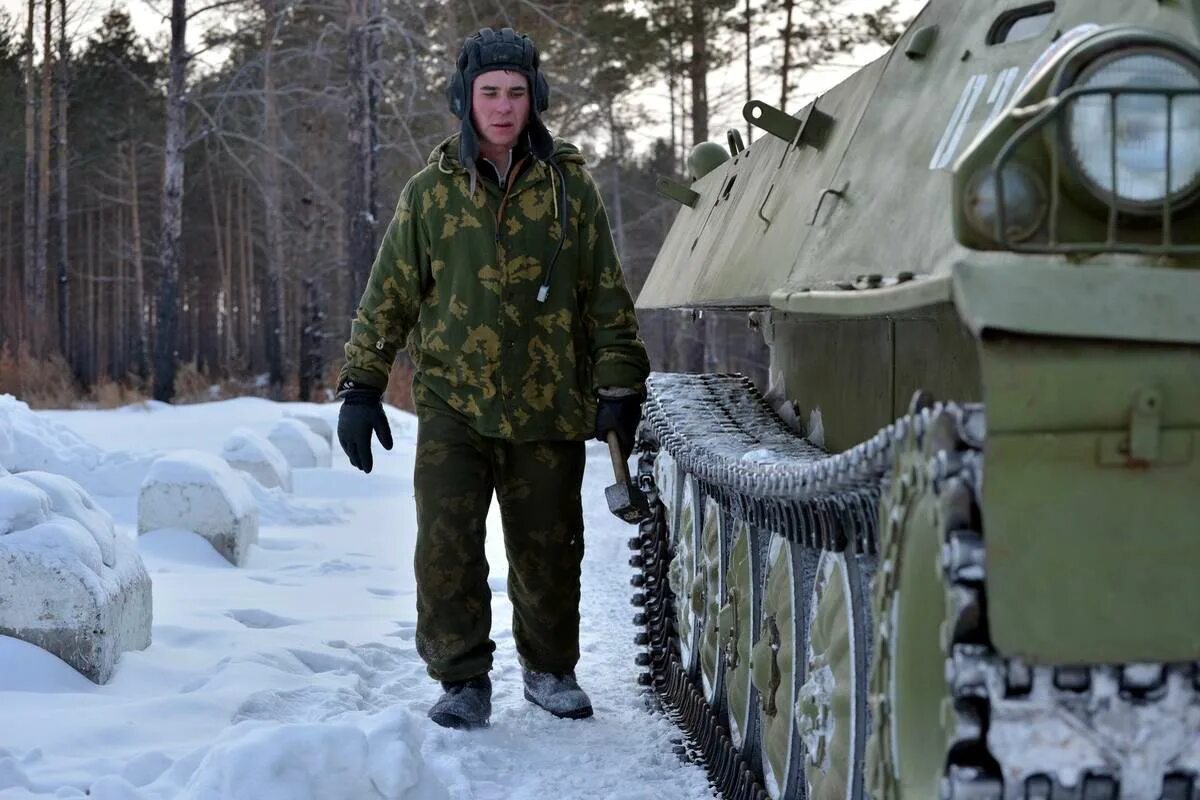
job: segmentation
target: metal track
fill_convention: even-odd
[[[693,756],[705,765],[715,790],[727,800],[767,800],[767,795],[680,663],[673,594],[668,584],[672,537],[653,476],[655,457],[663,449],[734,517],[812,548],[878,554],[878,513],[881,491],[898,448],[931,437],[923,449],[934,454],[929,471],[935,482],[953,477],[970,490],[972,504],[976,504],[982,473],[981,450],[985,434],[982,406],[930,406],[916,397],[910,413],[851,450],[832,456],[796,434],[782,422],[749,380],[739,375],[655,374],[650,377],[639,444],[639,480],[654,513],[630,542],[630,564],[642,572],[634,577],[637,639],[648,651],[638,655],[639,683],[653,690],[665,710],[688,736]],[[1137,723],[1140,730],[1161,720],[1200,739],[1200,670],[1194,665],[1030,669],[994,653],[983,633],[957,642],[947,656],[947,678],[955,701],[957,740],[948,760],[943,797],[985,799],[1081,798],[1150,800],[1149,785],[1157,783],[1165,800],[1200,800],[1200,779],[1190,762],[1182,769],[1161,762],[1159,772],[1125,776],[1138,794],[1123,792],[1121,770],[1104,765],[1100,745],[1093,749],[1101,765],[1083,764],[1079,786],[1063,784],[1051,764],[1038,768],[1039,753],[988,747],[1004,737],[989,734],[988,725],[1028,726],[1066,717],[1086,725],[1098,720],[1072,712],[1082,693],[1102,692],[1112,727]],[[963,601],[956,610],[983,610],[983,547],[979,531],[962,529],[948,537],[944,565],[947,584]],[[1115,732],[1105,728],[1092,737],[1098,742]]]
[[[831,455],[786,427],[747,377],[739,375],[709,374],[701,375],[654,373],[647,382],[649,393],[644,409],[643,443],[651,450],[666,449],[726,511],[756,527],[777,532],[807,547],[876,553],[876,521],[880,480],[890,465],[894,443],[903,440],[909,420],[903,418],[865,442],[841,454]]]
[[[715,790],[727,800],[769,800],[754,773],[737,752],[709,704],[681,667],[674,623],[674,597],[668,586],[668,568],[672,554],[668,526],[653,477],[654,459],[663,448],[730,514],[762,529],[770,530],[808,547],[869,553],[876,552],[876,521],[881,479],[886,473],[895,441],[904,439],[906,421],[901,421],[848,452],[832,456],[799,436],[780,420],[748,378],[739,375],[653,374],[649,380],[640,445],[639,482],[648,495],[654,514],[629,543],[635,553],[629,563],[643,572],[632,581],[640,590],[631,601],[643,609],[633,620],[644,629],[635,640],[649,649],[638,656],[637,664],[650,669],[639,676],[640,684],[652,688],[665,710],[688,737],[694,757],[705,766]]]

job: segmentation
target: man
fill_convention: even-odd
[[[491,708],[490,588],[484,551],[485,521],[493,490],[499,499],[509,566],[508,593],[513,605],[513,633],[523,670],[525,697],[560,718],[591,716],[591,701],[576,682],[583,527],[580,495],[585,439],[615,430],[628,456],[638,422],[648,364],[599,193],[575,146],[553,139],[540,118],[550,95],[534,45],[526,36],[485,28],[465,41],[448,92],[451,110],[461,121],[461,130],[433,150],[426,167],[405,185],[371,272],[345,351],[347,361],[339,380],[339,439],[353,465],[370,472],[372,430],[386,449],[393,443],[380,400],[397,349],[406,346],[416,365],[413,390],[418,419],[415,489],[418,524],[415,563],[418,591],[417,650],[445,691],[429,713],[443,727],[472,728],[487,724]]]

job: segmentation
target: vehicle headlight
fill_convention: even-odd
[[[1048,206],[1047,192],[1041,179],[1028,168],[1017,162],[1010,162],[1002,168],[1004,223],[1005,231],[996,230],[1000,220],[1000,194],[995,172],[988,169],[975,174],[967,187],[965,211],[967,221],[982,235],[1000,241],[1007,240],[1018,242],[1026,241],[1037,232],[1045,218]]]
[[[1088,190],[1106,204],[1114,199],[1119,210],[1136,214],[1160,214],[1168,197],[1172,207],[1187,202],[1200,186],[1200,95],[1176,95],[1123,93],[1119,90],[1140,89],[1200,89],[1200,70],[1192,63],[1165,49],[1124,50],[1098,59],[1079,74],[1074,86],[1117,90],[1114,95],[1103,93],[1078,96],[1068,110],[1065,131],[1067,153]]]

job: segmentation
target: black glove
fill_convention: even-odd
[[[599,396],[595,426],[595,438],[605,442],[608,431],[615,429],[623,457],[627,459],[633,450],[637,428],[641,420],[643,397],[639,394],[616,397]]]
[[[381,402],[382,393],[378,390],[366,387],[344,389],[337,395],[343,399],[338,420],[338,438],[341,446],[354,467],[370,473],[373,467],[373,459],[371,449],[371,433],[374,432],[385,449],[392,450],[393,442],[389,424]]]

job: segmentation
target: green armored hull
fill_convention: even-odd
[[[972,0],[932,0],[891,52],[794,116],[752,101],[744,115],[765,134],[747,149],[731,134],[731,154],[698,147],[691,186],[659,182],[682,207],[638,301],[639,307],[733,308],[756,312],[770,350],[771,385],[763,392],[738,376],[655,374],[650,381],[639,459],[654,514],[632,541],[643,682],[663,698],[726,798],[1101,798],[1200,799],[1200,537],[1193,506],[1200,494],[1200,11],[1196,3],[1063,0],[1014,5]]]

